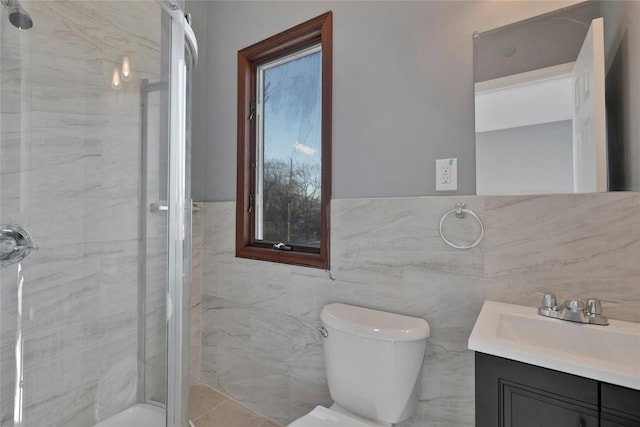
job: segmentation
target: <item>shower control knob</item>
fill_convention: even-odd
[[[33,241],[29,232],[23,227],[14,224],[11,224],[0,227],[0,265],[4,266],[18,263],[28,256],[32,250],[37,250],[38,246]]]

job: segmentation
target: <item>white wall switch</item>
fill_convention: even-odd
[[[440,159],[436,160],[436,191],[453,191],[457,190],[457,158],[450,158],[448,159]]]

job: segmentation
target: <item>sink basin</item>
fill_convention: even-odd
[[[480,352],[510,359],[630,388],[640,390],[640,323],[610,320],[610,326],[599,326],[572,322],[538,316],[536,308],[489,301],[485,301],[468,342],[469,349]]]

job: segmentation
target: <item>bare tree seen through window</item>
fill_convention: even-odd
[[[303,243],[312,246],[320,245],[321,218],[321,51],[314,52],[264,70],[264,148],[263,173],[263,239],[267,241]]]

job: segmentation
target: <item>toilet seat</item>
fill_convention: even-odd
[[[321,406],[316,406],[313,410],[306,415],[296,420],[292,423],[287,426],[289,427],[370,427],[374,424],[369,424],[356,419]]]

